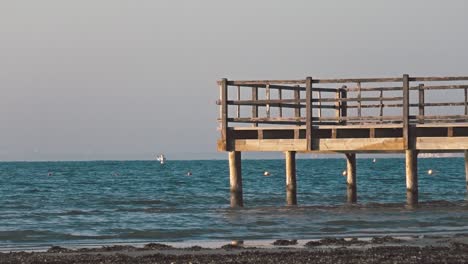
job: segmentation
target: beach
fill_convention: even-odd
[[[97,248],[83,248],[69,249],[57,246],[52,247],[44,252],[18,252],[0,253],[0,263],[140,263],[468,263],[468,234],[460,234],[451,236],[392,237],[354,238],[326,238],[311,241],[281,240],[271,241],[271,243],[248,241],[236,244],[230,243],[217,247],[192,246],[188,247],[175,247],[169,244],[150,243],[140,247],[128,245],[108,246]]]

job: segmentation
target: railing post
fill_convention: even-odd
[[[257,101],[258,99],[258,87],[254,86],[253,88],[252,86],[252,99],[253,101]],[[258,116],[258,105],[253,105],[252,108],[252,118],[257,118]],[[258,125],[258,123],[253,123],[253,127],[257,127]]]
[[[384,106],[383,101],[383,89],[381,89],[380,92],[380,118],[381,123],[383,123],[383,110]]]
[[[265,91],[266,95],[267,104],[266,105],[266,117],[269,118],[270,118],[270,99],[271,101],[270,92],[270,85],[268,84],[267,83]]]
[[[468,89],[466,88],[464,88],[464,111],[465,109],[464,114],[467,115],[468,115]]]
[[[224,151],[225,150],[229,150],[228,137],[228,107],[227,103],[228,95],[228,80],[224,77],[221,82],[221,118],[222,122],[221,133],[221,137]]]
[[[313,117],[312,106],[312,77],[307,77],[306,80],[306,134],[307,150],[312,150],[312,121]]]
[[[341,93],[340,89],[338,89],[336,90],[335,99],[335,117],[337,121],[337,124],[340,124],[341,120],[340,118],[341,116],[341,102],[340,97],[341,99]]]
[[[358,113],[358,117],[361,117],[362,115],[362,107],[361,96],[362,98],[361,91],[361,82],[359,82],[357,83],[358,93],[357,97],[358,99],[358,107],[357,111]]]
[[[419,111],[418,116],[419,114],[419,123],[422,124],[424,123],[425,108],[424,104],[425,104],[424,84],[419,84],[418,87],[419,101],[418,105]]]
[[[346,92],[347,86],[345,85],[343,85],[341,91],[341,116],[342,118],[346,118],[347,116],[347,102],[342,99],[347,99],[347,90]],[[346,124],[346,120],[342,120],[342,124]]]
[[[403,120],[403,131],[404,149],[407,149],[406,150],[410,148],[410,135],[409,118],[409,75],[404,73],[403,78],[403,112],[402,116]]]
[[[282,104],[280,104],[279,109],[279,117],[282,118],[283,116],[283,109]],[[280,101],[282,101],[282,90],[280,87],[278,90],[278,96]]]
[[[237,86],[237,99],[239,102],[241,97],[240,86]],[[240,118],[240,105],[237,105],[236,113],[236,117],[239,118]]]
[[[294,91],[294,99],[298,107],[300,106],[300,86],[295,86],[296,89]],[[298,125],[300,125],[300,121],[301,112],[301,108],[295,108],[294,111],[295,116],[296,120],[298,123]]]

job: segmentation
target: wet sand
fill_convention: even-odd
[[[336,264],[341,263],[468,263],[468,235],[457,235],[455,236],[430,236],[406,238],[380,237],[369,239],[350,238],[346,239],[327,238],[311,241],[283,240],[270,241],[271,243],[253,246],[255,243],[244,242],[239,245],[228,244],[215,248],[206,248],[199,246],[181,248],[163,244],[153,243],[148,244],[143,247],[125,246],[109,246],[98,248],[89,248],[69,249],[56,246],[51,248],[46,252],[20,252],[0,253],[0,263],[332,263]]]

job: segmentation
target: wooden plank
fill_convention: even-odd
[[[402,115],[403,123],[403,131],[404,145],[405,149],[409,149],[410,147],[410,143],[409,114],[409,75],[404,73],[403,78],[403,117]]]
[[[463,89],[468,88],[468,85],[425,85],[424,88],[426,90],[440,90]],[[370,87],[362,88],[361,90],[362,92],[373,91],[397,91],[402,90],[401,86],[390,86],[388,87]],[[350,92],[354,92],[358,91],[358,88],[348,88],[347,91]],[[417,90],[420,88],[417,86],[410,86],[409,89],[412,90]]]
[[[416,149],[419,150],[463,150],[468,149],[468,137],[418,137],[416,140]]]
[[[307,77],[306,80],[306,138],[307,144],[306,146],[307,150],[312,150],[312,136],[313,138],[312,132],[313,134],[312,127],[312,119],[313,115],[312,108],[312,81],[313,81],[311,77]]]
[[[305,104],[298,104],[300,105],[284,103],[287,102],[297,102],[293,99],[289,99],[277,100],[273,99],[268,102],[267,100],[260,100],[256,101],[250,100],[244,100],[236,101],[228,100],[228,105],[230,105],[265,106],[267,105],[288,108],[306,108],[305,101],[307,100],[303,99],[299,100]],[[424,106],[427,107],[454,106],[464,106],[466,102],[445,102],[443,103],[425,103]],[[403,104],[382,104],[365,104],[361,105],[361,108],[380,108],[381,106],[388,107],[402,107]],[[321,108],[326,109],[336,109],[336,105],[321,105]],[[348,104],[346,108],[357,108],[358,105],[351,104],[353,105]],[[419,107],[419,104],[415,103],[408,105],[411,107]],[[349,100],[342,100],[345,101],[354,101],[356,98],[352,98]],[[319,108],[318,106],[314,105],[313,108]],[[375,101],[379,100],[381,98],[377,98]],[[399,101],[401,99],[394,99]],[[329,101],[328,97],[326,100]],[[335,99],[332,100],[335,101]]]
[[[424,90],[443,90],[460,89],[464,89],[468,88],[468,85],[436,85],[438,86],[430,85],[426,85],[428,86],[424,86]]]
[[[355,83],[359,82],[363,83],[370,82],[401,82],[403,78],[353,78],[345,79],[347,78],[343,79],[314,79],[313,83]]]
[[[450,119],[458,119],[462,120],[464,119],[468,119],[468,115],[437,115],[439,116],[433,115],[426,115],[424,116],[417,116],[414,118],[423,118],[426,120],[434,119],[445,120],[450,121]]]
[[[283,90],[296,91],[294,90],[304,91],[306,90],[304,86],[296,85],[290,86],[292,85],[284,85],[268,84],[270,89]],[[312,91],[331,92],[332,94],[337,89],[331,88],[317,87],[313,87]],[[258,84],[252,85],[242,84],[238,84],[238,86],[246,88],[256,87],[261,88],[266,88],[267,84]]]
[[[403,142],[402,138],[343,138],[341,139],[318,139],[318,149],[316,150],[323,151],[350,152],[383,151],[400,151],[404,149]]]
[[[350,83],[355,83],[359,82],[363,83],[374,82],[378,83],[379,82],[401,82],[404,80],[401,78],[341,78],[339,79],[314,79],[313,83]],[[304,84],[307,82],[304,80],[237,80],[235,81],[229,81],[228,85],[254,86],[257,85],[278,84],[282,85],[293,84]],[[411,77],[410,81],[426,82],[433,81],[468,81],[468,76],[457,76],[455,77]]]
[[[342,101],[345,102],[350,102],[357,101],[359,104],[359,102],[378,101],[402,101],[403,99],[403,97],[360,97],[362,98],[356,97],[358,98],[343,98]],[[320,101],[323,102],[333,102],[336,100],[333,98],[324,98]],[[314,99],[313,102],[319,102],[319,100],[318,99]]]
[[[414,77],[410,78],[410,81],[420,81],[418,82],[427,81],[466,81],[468,80],[468,76],[460,76],[456,77]]]
[[[364,129],[377,128],[375,129],[382,128],[402,128],[402,124],[361,124],[359,125],[348,125],[344,126],[328,125],[324,125],[314,126],[314,129]],[[281,125],[279,126],[257,127],[235,127],[231,129],[236,130],[272,130],[270,131],[279,130],[292,130],[299,129],[304,130],[307,128],[304,126]],[[418,125],[418,127],[447,127],[446,124],[425,124],[423,125]],[[449,124],[448,126],[461,127],[468,127],[468,124],[458,123],[460,124]]]
[[[403,138],[343,138],[341,139],[315,139],[317,144],[316,152],[384,152],[399,152],[404,150]],[[265,139],[261,140],[253,139],[239,139],[234,141],[234,147],[236,151],[296,151],[307,152],[306,139]],[[468,137],[420,137],[416,139],[416,149],[423,151],[458,151],[462,152],[468,148]]]
[[[247,139],[243,140],[235,140],[235,151],[252,151],[256,152],[273,151],[307,151],[307,139],[270,139],[256,140]]]
[[[353,121],[360,121],[365,120],[369,121],[371,120],[378,121],[381,119],[380,116],[360,116],[362,117],[356,116],[351,116],[349,117],[343,117],[339,118],[342,120]],[[384,120],[390,120],[399,121],[401,120],[401,116],[386,116],[385,115]],[[325,117],[318,119],[318,116],[317,118],[313,118],[313,120],[330,121],[338,120],[335,118],[337,117]]]
[[[450,106],[464,106],[466,102],[450,102],[448,103],[426,103],[425,102],[424,107],[431,107]],[[403,104],[383,104],[382,106],[390,108],[399,108],[403,107]],[[360,106],[363,108],[380,108],[381,104],[367,104]],[[419,104],[413,103],[412,105],[410,102],[409,106],[412,107],[419,107]],[[358,108],[358,106],[353,104],[354,105],[348,105],[348,108]]]
[[[231,85],[249,85],[253,86],[262,85],[281,84],[283,85],[290,84],[304,84],[305,82],[305,80],[238,80],[236,81],[229,81],[228,84]]]

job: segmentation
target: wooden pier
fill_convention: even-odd
[[[357,202],[357,180],[356,153],[406,153],[406,183],[408,204],[418,203],[418,186],[417,159],[418,153],[432,153],[465,152],[466,180],[468,189],[468,120],[468,77],[412,77],[406,74],[401,77],[393,78],[317,79],[310,77],[300,80],[269,80],[235,81],[224,79],[218,82],[221,96],[217,103],[220,107],[220,114],[219,118],[221,137],[218,141],[218,151],[229,151],[231,203],[232,207],[243,206],[241,162],[241,152],[246,151],[254,152],[273,151],[285,153],[286,165],[286,201],[288,205],[296,205],[296,153],[345,153],[347,168],[348,202]],[[457,102],[449,102],[446,98],[458,98]]]

